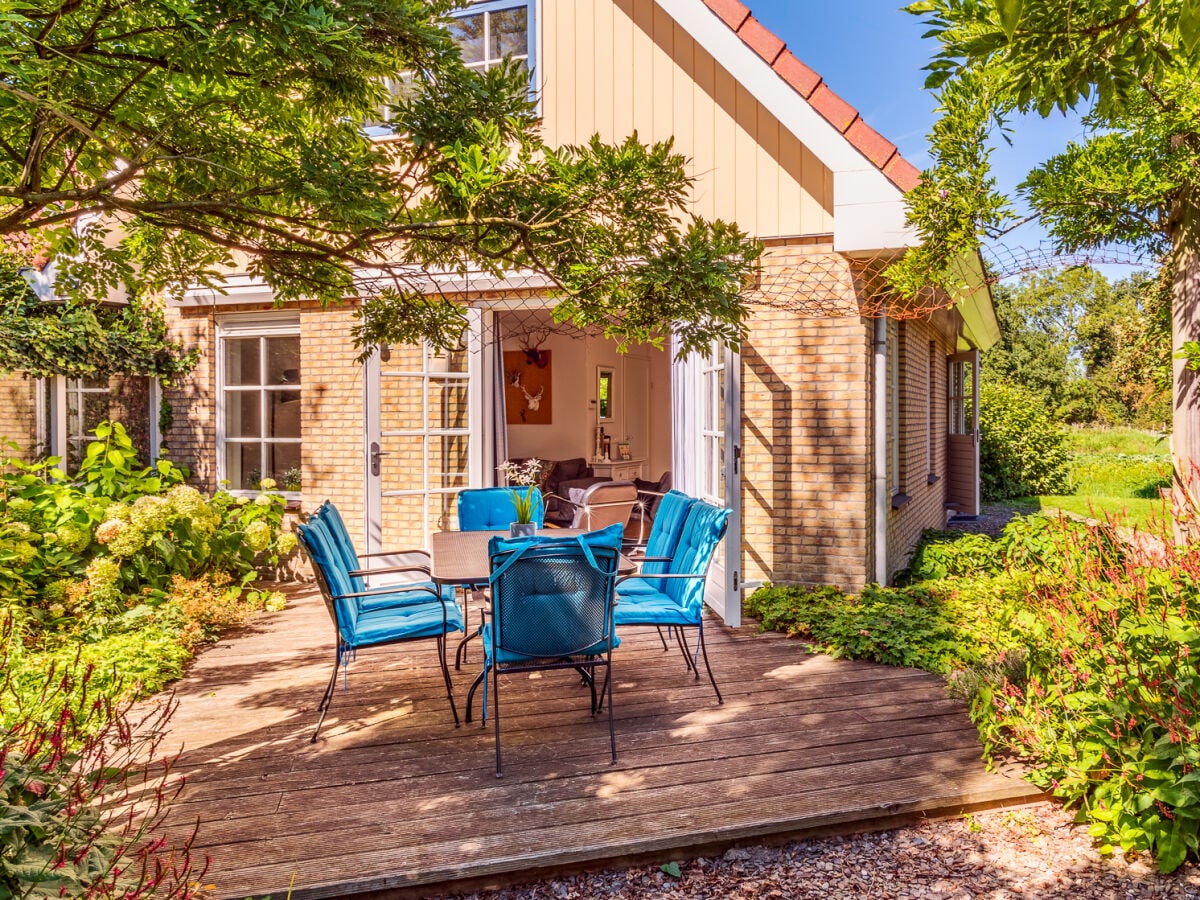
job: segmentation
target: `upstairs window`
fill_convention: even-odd
[[[493,2],[475,4],[455,15],[455,22],[450,25],[451,34],[459,45],[464,63],[468,68],[486,70],[497,64],[507,56],[521,62],[527,70],[531,70],[534,44],[530,0],[493,0]]]

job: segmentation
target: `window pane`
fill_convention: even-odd
[[[427,520],[431,531],[457,529],[458,525],[457,516],[457,494],[453,493],[446,494],[433,494],[428,497]]]
[[[226,369],[225,373],[226,383],[230,385],[256,385],[260,383],[260,338],[247,338],[226,340]]]
[[[297,390],[266,391],[268,399],[268,437],[279,438],[301,438],[301,392]]]
[[[290,337],[274,337],[267,340],[268,355],[267,376],[267,384],[273,385],[290,384],[299,384],[301,380],[300,359],[300,339],[297,335]]]
[[[467,372],[468,356],[466,349],[455,349],[439,353],[430,349],[428,366],[430,372],[439,374],[448,373],[463,374]]]
[[[430,488],[468,487],[469,458],[468,453],[469,439],[467,435],[435,437],[431,439],[429,464],[430,474]]]
[[[439,381],[431,379],[429,387],[429,427],[435,429],[468,428],[469,424],[467,417],[468,387],[466,381]]]
[[[226,472],[230,490],[256,490],[262,478],[261,459],[261,443],[253,443],[231,443],[226,445]]]
[[[276,480],[278,489],[285,490],[300,490],[301,474],[301,445],[296,443],[269,444],[268,451],[270,474]]]
[[[452,21],[449,27],[450,33],[460,48],[464,63],[469,64],[484,61],[484,13],[471,15],[458,17]]]
[[[261,437],[260,391],[226,391],[226,435],[231,438],[254,437]]]
[[[521,7],[493,12],[490,17],[490,59],[499,59],[506,55],[526,55],[528,50],[528,36],[527,7]]]

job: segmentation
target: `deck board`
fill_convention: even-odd
[[[308,742],[320,693],[331,666],[331,627],[319,597],[300,590],[289,608],[206,650],[178,686],[171,739],[184,747],[175,772],[187,781],[167,820],[168,835],[178,839],[200,822],[194,850],[213,858],[208,878],[222,898],[291,894],[297,899],[409,890],[451,890],[458,881],[521,875],[635,856],[873,823],[899,814],[944,814],[983,804],[1021,803],[1040,795],[1014,775],[985,772],[977,738],[961,703],[947,698],[938,679],[919,672],[806,654],[797,642],[744,629],[708,626],[711,657],[727,703],[719,707],[708,683],[688,675],[677,650],[665,654],[653,630],[631,629],[613,659],[619,764],[609,766],[607,718],[588,715],[588,692],[571,672],[512,677],[501,682],[505,779],[494,778],[494,733],[477,722],[454,729],[431,642],[361,652],[350,668],[348,692],[339,690],[318,744]],[[474,647],[470,663],[453,677],[460,708],[481,656]]]

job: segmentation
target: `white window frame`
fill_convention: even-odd
[[[467,68],[486,70],[500,62],[501,58],[489,58],[490,13],[523,7],[527,10],[527,40],[525,53],[513,55],[514,59],[524,59],[529,76],[531,96],[536,95],[535,69],[540,49],[538,8],[540,0],[488,0],[470,4],[452,13],[450,18],[465,18],[469,16],[483,14],[485,18],[484,40],[484,58],[482,62],[466,64]],[[385,139],[394,136],[386,106],[378,112],[380,119],[365,126],[368,136],[375,139]],[[403,75],[384,80],[391,98],[397,97]]]
[[[85,387],[83,378],[70,378],[59,375],[40,379],[35,406],[37,422],[36,433],[38,455],[58,457],[65,472],[69,467],[69,447],[72,442],[78,443],[81,449],[80,460],[89,440],[87,433],[73,427],[68,412],[68,400],[73,395],[76,399],[78,409],[83,410],[83,398],[88,395],[99,394],[111,395],[111,387]]]
[[[225,342],[230,339],[285,337],[300,337],[300,314],[291,312],[268,315],[257,314],[224,316],[217,320],[216,339],[216,374],[217,380],[216,421],[216,471],[219,484],[228,481],[227,460],[227,444],[260,442],[265,448],[274,443],[300,445],[303,461],[303,428],[300,438],[269,438],[265,433],[265,426],[261,429],[264,433],[259,438],[247,439],[229,438],[226,433],[226,403],[227,383]],[[230,486],[227,491],[236,496],[254,496],[257,490],[235,488]],[[289,500],[301,500],[303,484],[300,491],[276,491]],[[266,417],[267,403],[260,403],[260,415]],[[260,356],[260,365],[266,365],[266,355]],[[266,388],[260,383],[256,388],[261,392]],[[299,393],[303,396],[303,374]],[[303,351],[301,351],[301,371],[303,372]]]

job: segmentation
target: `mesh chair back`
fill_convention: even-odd
[[[717,548],[727,529],[731,511],[697,499],[687,516],[668,570],[672,573],[706,575]],[[697,617],[701,611],[704,592],[704,583],[702,579],[665,579],[665,592],[681,607]]]
[[[572,538],[553,538],[521,542],[493,540],[491,549],[494,633],[497,649],[537,658],[555,658],[577,655],[609,639],[612,631],[612,608],[622,529],[615,525],[604,532]]]
[[[531,490],[537,490],[533,510],[533,522],[540,528],[544,523],[544,506],[541,493],[534,485],[461,490],[458,495],[458,511],[459,529],[463,531],[494,530],[504,530],[517,520],[513,492],[525,498]]]
[[[572,527],[595,531],[617,524],[624,528],[627,524],[638,499],[636,486],[631,481],[610,481],[595,484],[587,488],[573,516]]]

